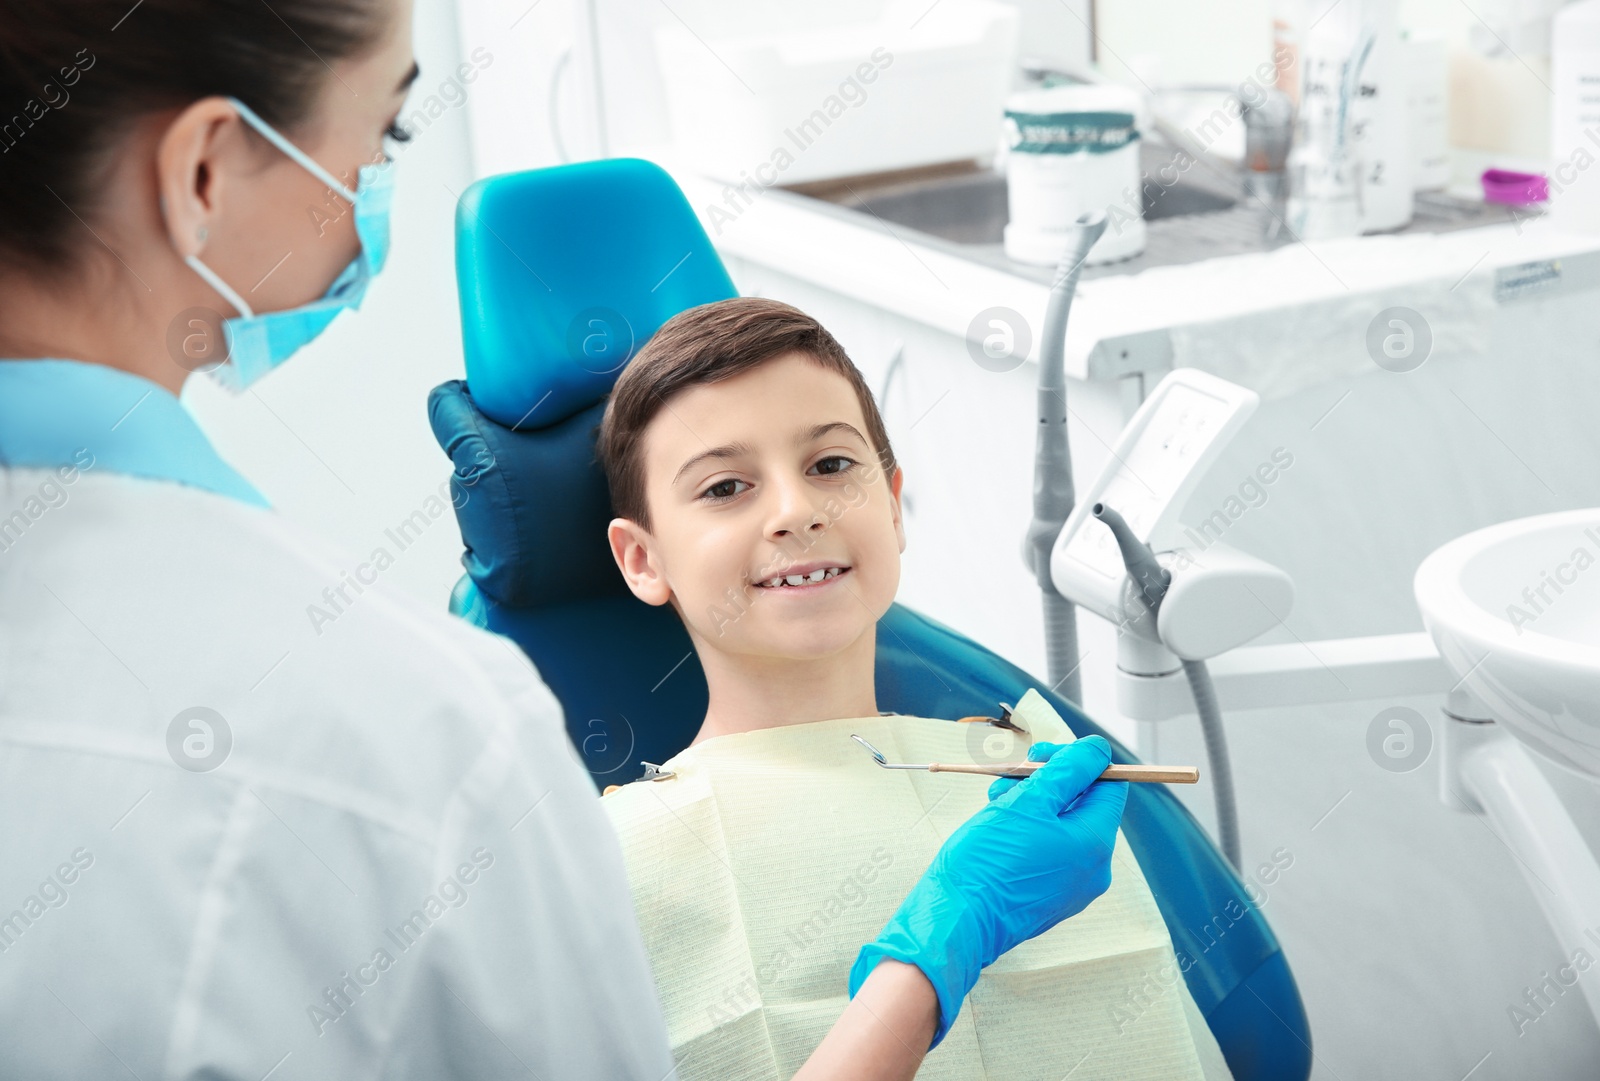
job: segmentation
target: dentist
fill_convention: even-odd
[[[273,512],[259,492],[221,459],[176,399],[186,377],[203,369],[242,391],[290,357],[361,297],[386,260],[392,167],[384,150],[414,78],[409,0],[7,0],[0,10],[0,556],[0,1073],[25,1078],[513,1078],[664,1080],[674,1067],[615,838],[566,736],[558,701],[501,640],[384,588]],[[1127,786],[1094,782],[1110,755],[1093,737],[1059,750],[1025,783],[997,782],[992,801],[957,832],[850,975],[851,1002],[802,1077],[911,1077],[988,962],[1081,909],[1103,891]],[[330,589],[351,600],[334,625],[310,628],[304,608]]]

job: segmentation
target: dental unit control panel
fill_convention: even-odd
[[[1163,645],[1185,660],[1209,658],[1252,639],[1280,621],[1292,606],[1292,582],[1284,571],[1217,542],[1200,549],[1178,545],[1182,532],[1178,517],[1192,491],[1259,404],[1256,393],[1196,369],[1179,368],[1164,377],[1123,430],[1106,469],[1079,498],[1051,550],[1051,577],[1062,595],[1144,639]],[[1172,577],[1151,626],[1112,530],[1094,513],[1097,505],[1116,511]]]

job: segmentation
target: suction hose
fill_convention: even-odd
[[[1182,664],[1195,701],[1206,749],[1214,800],[1219,844],[1225,856],[1236,871],[1241,869],[1240,843],[1237,810],[1225,733],[1212,682],[1205,662],[1184,660]]]
[[[1237,810],[1225,733],[1212,681],[1204,661],[1183,660],[1182,665],[1193,695],[1206,748],[1216,813],[1218,842],[1226,858],[1236,871],[1242,868]],[[1103,503],[1095,503],[1092,513],[1112,530],[1126,567],[1137,591],[1137,598],[1146,610],[1151,634],[1155,634],[1155,618],[1171,582],[1171,572],[1160,565],[1150,547],[1139,539],[1118,512]]]
[[[1104,212],[1082,214],[1076,223],[1076,235],[1061,259],[1049,295],[1041,340],[1037,396],[1038,426],[1036,441],[1033,516],[1027,535],[1025,552],[1042,593],[1046,640],[1048,678],[1053,689],[1075,704],[1081,704],[1082,694],[1074,604],[1057,591],[1050,571],[1050,553],[1075,503],[1067,429],[1066,390],[1064,368],[1064,340],[1069,312],[1086,255],[1107,227]]]

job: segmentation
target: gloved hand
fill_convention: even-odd
[[[886,957],[917,965],[933,984],[940,1004],[940,1020],[930,1050],[940,1045],[983,968],[1016,945],[1042,933],[1082,909],[1110,887],[1112,850],[1127,796],[1128,782],[1095,781],[1112,759],[1108,742],[1093,734],[1069,744],[1037,743],[1030,748],[1028,760],[1049,762],[1026,779],[999,778],[989,789],[990,802],[948,837],[929,868],[876,939],[862,948],[850,972],[849,993],[853,998],[874,967]]]

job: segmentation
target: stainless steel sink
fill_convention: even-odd
[[[1009,218],[1005,175],[971,161],[892,173],[810,183],[772,190],[781,198],[799,199],[818,212],[833,214],[1041,282],[1052,281],[1054,268],[1016,262],[1004,255],[1003,230]],[[1141,255],[1116,263],[1083,268],[1083,279],[1133,273],[1156,266],[1183,265],[1219,256],[1265,251],[1291,241],[1286,229],[1272,229],[1274,215],[1263,202],[1243,196],[1239,173],[1216,160],[1179,158],[1178,152],[1147,139],[1140,143],[1143,215],[1147,223],[1146,249]],[[1415,221],[1403,231],[1441,232],[1512,220],[1505,208],[1438,194],[1418,196]]]
[[[937,177],[912,179],[855,192],[836,200],[840,205],[947,240],[965,244],[1001,243],[1008,218],[1007,186],[1004,174],[974,166],[968,171]],[[1238,200],[1213,188],[1181,182],[1164,189],[1156,182],[1146,181],[1141,192],[1143,217],[1147,221],[1232,208]]]

